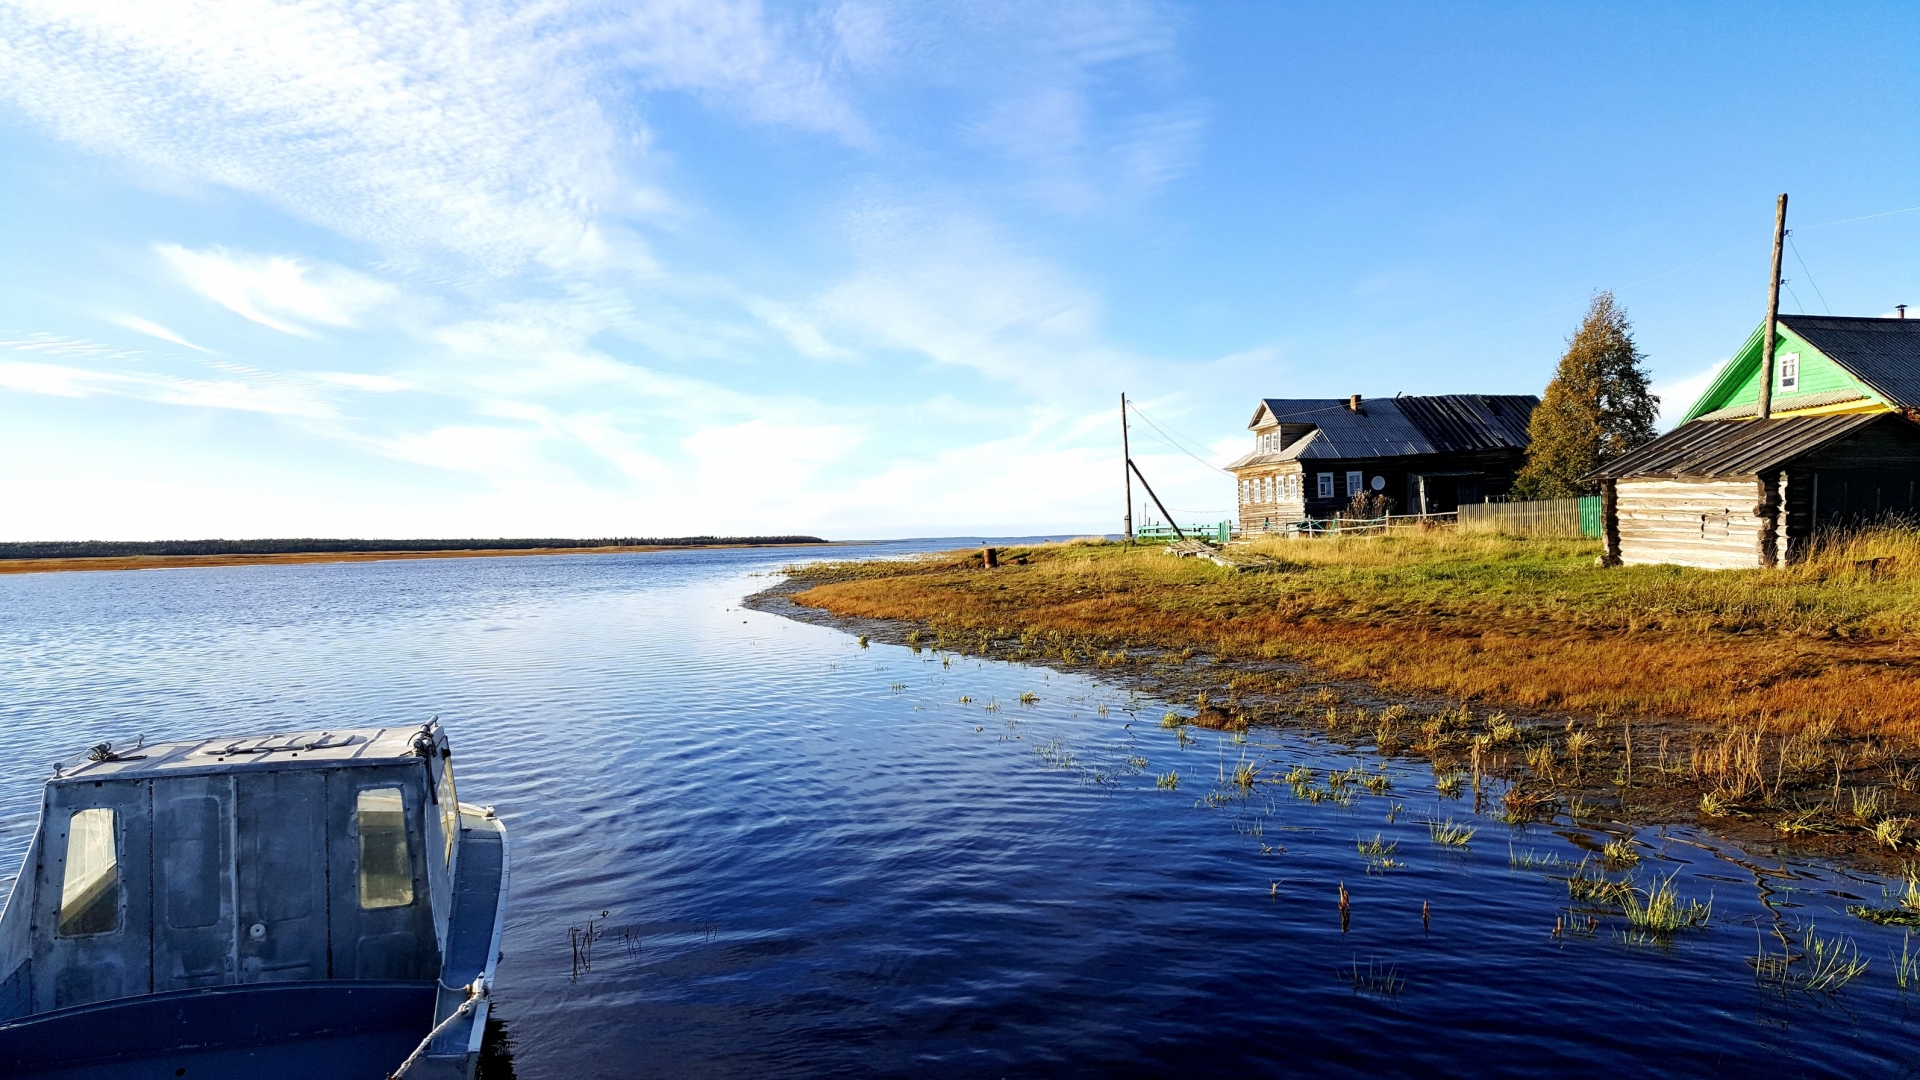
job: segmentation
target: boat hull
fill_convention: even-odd
[[[382,1080],[416,1045],[433,1018],[435,983],[314,982],[212,987],[96,1003],[0,1025],[0,1075],[45,1080],[254,1080],[265,1077],[274,1080]]]

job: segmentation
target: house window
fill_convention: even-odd
[[[1779,390],[1783,393],[1796,391],[1798,387],[1798,371],[1799,355],[1795,353],[1785,353],[1780,356],[1778,365],[1779,379]]]
[[[1334,497],[1334,478],[1333,473],[1317,473],[1317,481],[1318,497],[1324,499]]]
[[[1364,477],[1362,472],[1349,470],[1346,474],[1346,493],[1349,497],[1360,494],[1364,487]]]

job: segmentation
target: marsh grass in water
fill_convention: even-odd
[[[1664,879],[1654,878],[1645,888],[1633,887],[1628,888],[1620,902],[1622,914],[1633,928],[1659,935],[1673,934],[1683,930],[1705,927],[1711,919],[1712,909],[1711,900],[1704,904],[1694,900],[1683,900],[1678,894],[1675,884],[1678,870]]]
[[[1530,849],[1523,854],[1517,852],[1510,843],[1509,848],[1509,869],[1530,871],[1560,869],[1568,865],[1567,861],[1557,854],[1551,853],[1543,856]]]
[[[1897,891],[1882,888],[1883,907],[1861,904],[1849,905],[1846,910],[1850,915],[1883,925],[1920,926],[1920,866],[1911,861],[1902,862],[1901,885]]]
[[[1774,953],[1763,947],[1748,961],[1761,985],[1782,990],[1796,990],[1809,993],[1836,994],[1868,969],[1870,963],[1860,959],[1857,945],[1852,939],[1836,935],[1820,935],[1810,922],[1796,941],[1788,939],[1780,953]],[[1905,987],[1901,980],[1910,976],[1904,965],[1895,975],[1896,984]]]
[[[1382,965],[1372,958],[1363,969],[1355,957],[1350,968],[1341,973],[1341,982],[1350,987],[1354,995],[1385,998],[1398,996],[1405,990],[1406,980],[1399,974],[1397,965]]]
[[[1607,841],[1602,847],[1602,857],[1610,867],[1627,867],[1637,864],[1641,857],[1632,839],[1621,838]]]
[[[1448,819],[1444,821],[1427,821],[1431,841],[1444,847],[1459,849],[1467,848],[1478,830],[1476,828]]]

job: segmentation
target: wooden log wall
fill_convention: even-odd
[[[1615,486],[1620,560],[1627,564],[1667,563],[1717,569],[1751,568],[1761,565],[1761,533],[1774,524],[1755,513],[1759,506],[1759,479],[1753,476],[1707,480],[1620,479]]]
[[[1286,477],[1300,477],[1300,468],[1296,465],[1290,469],[1284,466],[1270,466],[1265,468],[1241,470],[1236,475],[1239,481],[1265,482],[1265,486],[1253,489],[1275,492],[1275,495],[1240,502],[1238,509],[1239,524],[1243,536],[1258,536],[1265,530],[1269,521],[1276,532],[1288,524],[1302,520],[1306,516],[1305,499],[1299,496],[1277,497],[1278,492],[1292,490],[1286,486]],[[1312,477],[1306,477],[1304,482],[1311,483]]]

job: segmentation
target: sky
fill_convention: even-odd
[[[1117,532],[1122,509],[1118,395],[1135,399],[1134,457],[1183,522],[1229,517],[1235,487],[1219,467],[1252,445],[1245,426],[1260,397],[1540,392],[1594,291],[1616,291],[1672,421],[1762,319],[1775,196],[1791,193],[1783,311],[1885,316],[1920,293],[1920,7],[1910,4],[1472,4],[631,0],[617,2],[0,0],[0,540],[816,534],[833,538]]]

